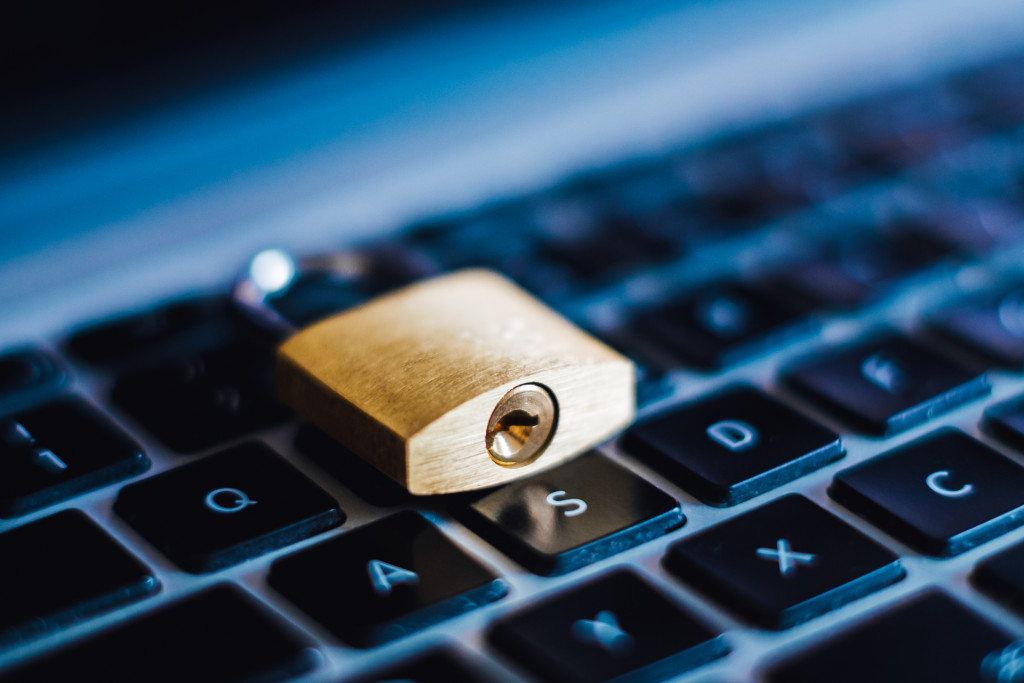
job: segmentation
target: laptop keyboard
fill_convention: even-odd
[[[623,436],[550,471],[489,491],[419,500],[275,402],[272,386],[273,346],[264,332],[232,308],[225,290],[169,301],[98,323],[74,320],[66,335],[0,353],[0,682],[93,678],[106,681],[540,681],[673,680],[709,683],[827,681],[1024,681],[1024,446],[1024,167],[1024,58],[1018,56],[577,177],[547,191],[408,227],[395,237],[350,248],[332,274],[307,274],[269,303],[298,326],[427,276],[472,265],[499,270],[638,363],[640,418]]]

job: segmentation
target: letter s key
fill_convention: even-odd
[[[545,499],[548,504],[554,507],[563,507],[570,506],[573,508],[562,512],[567,517],[572,517],[580,515],[587,511],[588,505],[584,500],[577,498],[563,498],[566,494],[565,490],[550,492]]]

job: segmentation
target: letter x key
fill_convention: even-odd
[[[757,625],[773,629],[785,629],[864,596],[900,579],[904,573],[897,556],[808,499],[795,494],[790,494],[685,538],[670,547],[663,563],[669,571],[698,590]],[[816,553],[797,552],[793,549],[812,550]]]
[[[633,639],[631,635],[620,628],[617,617],[612,611],[604,610],[599,612],[593,620],[583,619],[576,620],[572,627],[572,635],[582,642],[594,644],[599,646],[612,655],[621,655],[628,654],[633,648]]]
[[[780,538],[777,542],[776,549],[764,548],[758,548],[755,553],[761,558],[778,560],[779,570],[782,575],[787,576],[794,572],[799,564],[811,566],[817,557],[813,554],[795,552],[791,550],[788,540]]]

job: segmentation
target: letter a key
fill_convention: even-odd
[[[419,582],[419,575],[412,571],[375,559],[368,562],[367,569],[375,593],[382,596],[391,595],[393,585],[404,584],[415,584]]]

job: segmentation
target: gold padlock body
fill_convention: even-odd
[[[635,370],[631,361],[590,336],[500,275],[470,269],[418,283],[321,321],[292,335],[277,351],[276,378],[280,400],[416,495],[449,493],[493,486],[553,466],[614,435],[631,421],[635,412]],[[557,423],[546,447],[534,460],[515,468],[499,463],[489,455],[486,440],[489,420],[504,395],[522,384],[539,384],[551,393],[557,409]]]

